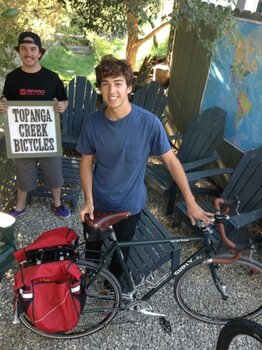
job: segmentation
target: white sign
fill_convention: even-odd
[[[7,119],[5,124],[6,134],[7,157],[11,158],[26,157],[37,157],[60,156],[62,155],[60,124],[59,114],[55,113],[53,107],[53,102],[43,101],[34,102],[8,101]]]

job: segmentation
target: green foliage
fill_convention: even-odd
[[[45,0],[44,3],[40,0],[4,0],[6,2],[0,1],[0,59],[1,63],[0,70],[0,76],[4,76],[9,71],[19,64],[19,60],[14,48],[17,44],[17,39],[20,32],[27,30],[31,30],[37,32],[41,37],[45,45],[51,39],[61,26],[67,19],[65,11],[59,3],[55,0]]]
[[[73,76],[79,75],[86,76],[89,80],[94,81],[95,77],[94,72],[94,68],[96,61],[94,55],[83,55],[75,54],[64,47],[60,46],[51,46],[41,61],[44,66],[54,71],[59,75],[62,80],[67,81],[71,80]]]
[[[125,40],[117,38],[111,41],[109,41],[103,38],[93,34],[94,35],[87,37],[92,43],[93,54],[87,55],[83,55],[75,54],[71,51],[66,48],[68,40],[66,36],[63,40],[63,45],[52,45],[45,54],[41,62],[44,66],[54,71],[59,74],[60,78],[66,82],[70,80],[77,75],[81,75],[87,77],[93,84],[95,81],[95,71],[94,69],[100,60],[102,56],[115,52],[116,56],[123,57],[122,53],[123,53],[125,46]]]
[[[226,33],[231,32],[235,24],[233,10],[236,0],[228,0],[228,7],[217,6],[213,5],[207,0],[204,2],[201,0],[177,0],[172,14],[172,24],[177,28],[181,25],[187,30],[194,30],[208,53],[212,53],[214,49],[217,40],[222,37]]]
[[[156,16],[160,9],[160,5],[161,1],[157,0],[112,0],[102,0],[98,1],[90,0],[60,0],[67,8],[71,12],[72,10],[72,21],[73,25],[77,24],[82,31],[86,33],[89,31],[93,31],[97,34],[104,35],[112,35],[116,36],[123,35],[127,32],[127,14],[130,13],[135,14],[135,17],[139,18],[140,25]]]
[[[94,53],[90,55],[83,55],[75,54],[65,48],[64,46],[56,45],[51,46],[46,53],[41,61],[44,66],[56,72],[60,77],[66,83],[71,80],[74,76],[79,75],[86,76],[94,85],[95,81],[95,67],[99,62],[101,57],[107,54],[114,52],[118,53],[120,58],[124,56],[120,53],[124,51],[125,45],[125,41],[117,38],[109,42],[104,39],[97,36],[93,41],[94,45],[93,49]],[[151,56],[157,56],[162,55],[162,51],[165,44],[164,42],[163,45],[160,45],[152,51],[148,57],[148,61]]]
[[[92,41],[92,46],[94,51],[97,62],[99,62],[104,55],[114,53],[114,55],[120,58],[123,58],[125,50],[125,39],[117,38],[112,39],[110,40],[104,37],[96,35],[97,34],[92,34],[87,36],[91,43]]]
[[[167,52],[168,48],[168,37],[166,40],[160,43],[159,42],[157,46],[153,46],[151,50],[151,54],[152,58],[154,56],[165,56]]]

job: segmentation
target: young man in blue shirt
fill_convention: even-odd
[[[190,189],[183,167],[171,149],[166,133],[160,121],[156,116],[144,109],[130,103],[128,97],[132,90],[134,82],[134,76],[130,66],[127,61],[118,59],[111,55],[103,57],[96,69],[96,83],[101,92],[105,107],[93,113],[86,118],[83,125],[77,148],[78,152],[82,154],[80,170],[81,181],[85,199],[84,207],[80,211],[80,218],[84,222],[84,216],[87,212],[92,220],[94,208],[103,212],[130,211],[133,215],[113,226],[119,241],[128,241],[132,239],[142,210],[146,202],[146,188],[144,179],[146,164],[149,155],[161,156],[163,160],[180,189],[187,203],[188,213],[192,223],[197,219],[208,222],[212,214],[204,212],[197,204]],[[114,255],[109,270],[119,279],[121,275],[121,269]],[[92,243],[92,250],[100,249],[101,242]],[[127,248],[124,253],[125,260],[129,256]]]

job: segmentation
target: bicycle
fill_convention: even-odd
[[[118,242],[113,229],[113,225],[129,216],[130,212],[112,213],[97,213],[93,221],[86,217],[86,222],[89,228],[89,236],[86,241],[79,243],[78,248],[80,257],[74,261],[83,273],[82,282],[85,292],[86,302],[78,324],[72,331],[62,334],[47,334],[33,327],[25,313],[20,315],[20,321],[28,328],[37,333],[50,338],[71,339],[89,335],[100,330],[112,321],[114,317],[122,312],[133,321],[137,320],[136,315],[144,317],[152,316],[160,318],[163,327],[168,331],[169,325],[164,315],[152,310],[148,300],[174,278],[174,297],[181,308],[192,317],[205,322],[217,324],[225,324],[230,320],[237,317],[254,318],[262,313],[262,290],[259,279],[255,278],[249,272],[253,270],[262,274],[262,264],[252,258],[254,246],[250,240],[235,244],[226,236],[223,223],[228,217],[227,213],[232,203],[225,203],[223,199],[216,199],[214,219],[211,225],[201,225],[202,235],[195,237],[175,237],[171,239],[124,242]],[[202,242],[202,246],[176,268],[172,268],[155,284],[149,286],[149,291],[144,293],[141,289],[149,280],[142,281],[141,285],[135,286],[121,252],[122,248],[138,245],[149,245],[164,244],[171,242],[175,243],[196,242]],[[103,254],[101,261],[95,263],[87,261],[83,258],[86,252],[85,247],[91,237],[103,239],[109,236],[111,241],[110,245]],[[116,251],[123,270],[123,274],[130,288],[131,292],[123,294],[119,283],[110,271],[106,269],[115,250]],[[216,225],[221,235],[221,242],[216,244],[212,240],[213,225]],[[242,256],[242,251],[250,249],[250,256]],[[233,249],[234,253],[228,253],[227,248]],[[253,294],[251,299],[250,290]]]
[[[236,350],[240,349],[251,350],[261,349],[262,345],[262,326],[256,322],[246,319],[240,318],[228,322],[221,330],[218,338],[217,343],[216,350]]]

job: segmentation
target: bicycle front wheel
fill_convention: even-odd
[[[237,350],[241,349],[250,350],[257,350],[262,348],[262,326],[254,321],[249,320],[239,318],[241,319],[236,319],[229,322],[221,329],[217,342],[216,350]]]
[[[193,317],[199,320],[210,323],[219,324],[224,324],[234,318],[241,317],[250,319],[257,316],[262,313],[262,290],[261,286],[262,270],[262,265],[258,262],[252,259],[245,257],[241,257],[238,261],[232,264],[213,264],[207,263],[207,258],[200,258],[193,262],[178,275],[175,281],[174,288],[175,299],[183,310]],[[217,276],[223,287],[222,288],[227,296],[226,300],[222,298],[221,294],[216,287],[211,274],[211,264],[214,268]],[[227,258],[231,256],[215,256],[215,258]],[[253,269],[258,273],[253,276],[251,272]]]
[[[64,333],[46,333],[34,327],[34,326],[30,321],[25,313],[20,314],[19,317],[20,321],[28,328],[32,331],[43,336],[50,338],[70,339],[74,339],[89,335],[101,329],[109,323],[114,317],[119,309],[121,298],[121,287],[113,274],[106,269],[102,269],[96,277],[94,281],[89,284],[93,276],[97,275],[97,266],[92,263],[84,261],[77,261],[75,262],[83,273],[82,280],[85,296],[85,304],[78,323],[71,331]]]

